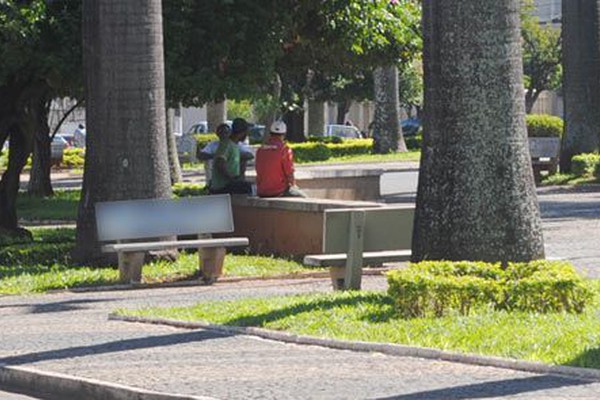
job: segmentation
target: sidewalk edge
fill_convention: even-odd
[[[92,399],[115,400],[215,400],[214,398],[202,396],[195,396],[161,393],[133,387],[63,374],[43,371],[34,368],[9,366],[0,363],[0,387],[14,390],[35,396],[36,394],[50,396],[57,399]]]
[[[166,319],[122,316],[111,313],[107,318],[118,321],[164,325],[188,329],[206,329],[234,335],[242,334],[260,337],[266,339],[302,345],[313,345],[335,349],[366,352],[376,352],[394,356],[411,357],[461,363],[475,365],[501,368],[541,374],[550,374],[593,381],[600,381],[600,370],[588,368],[552,365],[536,362],[489,356],[461,353],[436,349],[397,344],[328,339],[294,334],[283,332],[251,327],[236,327],[200,322],[195,323]]]

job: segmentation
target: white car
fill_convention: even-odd
[[[323,135],[327,137],[334,136],[340,137],[344,139],[359,139],[363,137],[359,129],[351,125],[347,125],[331,124],[327,125],[327,129],[325,135]]]

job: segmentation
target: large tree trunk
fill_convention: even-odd
[[[599,24],[600,0],[563,0],[562,4],[563,14],[563,24],[562,29],[563,41],[563,64],[564,72],[563,81],[565,109],[565,130],[561,148],[560,167],[562,172],[571,172],[571,157],[577,154],[597,151],[600,139],[600,42],[599,38],[600,30]]]
[[[399,151],[407,151],[400,126],[399,115],[398,71],[394,65],[389,67],[377,67],[374,73],[375,97],[375,109],[373,133],[374,145],[373,149],[375,153],[387,153]]]
[[[97,202],[116,200],[154,198],[169,198],[171,194],[166,138],[162,16],[160,0],[84,0],[83,7],[84,54],[86,99],[87,141],[83,185],[77,224],[77,238],[74,259],[80,263],[101,264],[111,260],[100,252],[97,238],[94,207]]]
[[[426,0],[423,4],[424,36],[425,97],[424,140],[419,179],[413,239],[413,260],[478,260],[494,262],[525,261],[544,257],[541,223],[526,135],[520,36],[519,0],[498,0],[491,2],[464,0],[457,2]]]
[[[317,135],[325,133],[325,125],[326,121],[325,110],[325,104],[323,101],[309,100],[308,103],[308,135],[312,134]]]
[[[35,196],[51,196],[54,194],[51,182],[51,146],[52,138],[50,135],[50,129],[48,123],[49,104],[45,99],[39,102],[36,114],[37,120],[37,128],[34,134],[32,165],[28,187],[28,194]]]
[[[227,104],[226,100],[218,102],[211,102],[206,105],[207,111],[207,116],[208,132],[215,132],[218,125],[225,122],[227,117]]]
[[[178,155],[178,151],[177,147],[176,140],[173,130],[174,110],[172,109],[167,109],[166,114],[166,131],[168,154],[169,169],[171,184],[182,182],[182,173]],[[195,152],[189,156],[195,160]]]
[[[2,176],[0,183],[0,232],[5,233],[22,233],[18,226],[18,221],[16,209],[16,204],[20,181],[20,174],[31,152],[32,146],[32,137],[28,135],[17,123],[8,128],[10,137],[8,167]]]
[[[341,101],[337,102],[337,110],[336,123],[339,124],[344,124],[346,121],[346,116],[350,108],[351,102],[352,101],[347,100],[345,101]]]

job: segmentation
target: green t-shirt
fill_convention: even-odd
[[[215,162],[213,166],[213,173],[211,183],[212,189],[217,190],[223,189],[231,180],[220,172],[216,166],[217,159],[221,158],[225,160],[226,169],[231,176],[239,176],[240,172],[240,152],[239,147],[229,139],[225,141],[221,141],[215,155]]]

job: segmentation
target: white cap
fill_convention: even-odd
[[[284,134],[287,132],[287,128],[285,123],[280,120],[278,120],[273,122],[270,128],[270,132],[272,133],[279,134]]]

